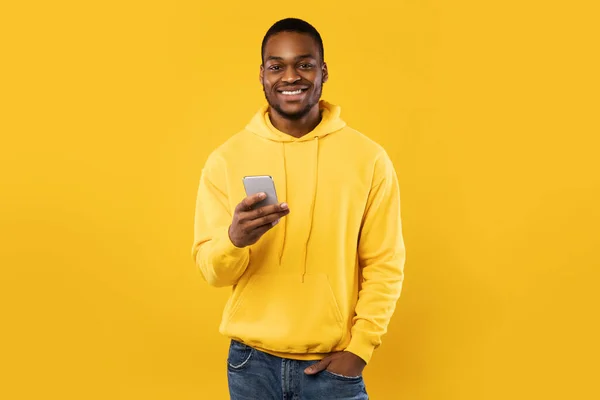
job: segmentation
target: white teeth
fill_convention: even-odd
[[[298,90],[294,91],[282,91],[282,94],[287,95],[296,95],[301,93],[303,91],[301,90]]]

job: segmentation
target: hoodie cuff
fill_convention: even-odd
[[[214,254],[223,259],[223,260],[232,259],[238,260],[248,254],[249,250],[248,247],[240,248],[235,246],[231,241],[229,234],[229,225],[215,235],[214,239],[215,245],[214,250]]]
[[[351,340],[349,346],[344,351],[350,352],[358,356],[362,359],[368,364],[372,356],[374,350],[376,346],[373,345],[371,340],[367,337],[355,334],[354,333]]]

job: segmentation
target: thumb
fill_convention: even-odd
[[[331,357],[327,357],[310,366],[303,371],[307,374],[311,375],[315,374],[324,370],[327,368],[331,361]]]

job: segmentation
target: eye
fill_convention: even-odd
[[[302,63],[304,64],[300,64],[300,68],[303,69],[310,69],[314,67],[313,64],[307,63]]]
[[[269,70],[276,71],[280,70],[281,69],[279,65],[273,65],[269,67]]]

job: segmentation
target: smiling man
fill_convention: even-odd
[[[267,102],[242,131],[228,140],[210,155],[202,171],[197,198],[193,257],[207,282],[215,286],[232,286],[232,292],[223,314],[220,332],[231,339],[227,364],[230,397],[235,400],[305,399],[368,399],[362,374],[374,351],[380,344],[401,293],[405,255],[400,216],[400,197],[397,177],[391,161],[383,148],[362,134],[350,128],[340,117],[340,107],[321,100],[322,86],[329,79],[321,36],[313,26],[302,20],[290,18],[276,22],[267,32],[262,43],[260,78]],[[269,175],[273,177],[280,203],[273,205],[252,207],[265,198],[259,194],[246,197],[241,178],[250,175]]]

